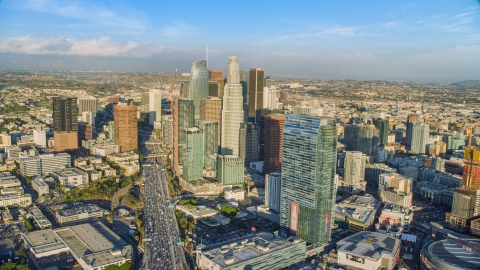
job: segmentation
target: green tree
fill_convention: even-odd
[[[187,219],[185,218],[180,218],[179,223],[180,227],[184,229],[188,228],[187,227]]]
[[[16,264],[12,262],[8,262],[6,263],[5,263],[0,266],[0,270],[11,270],[15,269],[16,265]]]
[[[26,255],[25,251],[23,250],[17,250],[15,253],[16,256],[22,257]]]
[[[119,269],[122,270],[130,270],[131,268],[131,264],[127,263],[123,263],[125,264],[120,265]]]
[[[108,222],[111,224],[113,224],[113,219],[111,215],[107,215],[106,217]]]
[[[30,185],[31,185],[32,180],[31,177],[26,177],[28,178],[25,178],[26,183]]]
[[[16,270],[29,270],[32,269],[28,266],[24,264],[18,264],[20,265],[16,265]]]
[[[195,224],[190,222],[189,221],[187,228],[190,233],[192,233],[193,232],[195,228]]]
[[[120,268],[118,266],[114,265],[109,265],[104,269],[107,270],[117,270]]]

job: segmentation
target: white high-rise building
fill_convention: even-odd
[[[33,139],[36,145],[41,147],[45,147],[47,146],[46,135],[46,131],[42,130],[33,129]]]
[[[86,112],[82,112],[82,121],[92,125],[95,125],[95,112],[91,112],[87,111]]]
[[[365,177],[365,167],[366,155],[361,152],[357,151],[346,151],[344,163],[344,181],[347,186],[350,186],[356,189],[358,188],[363,189],[359,186],[366,186]]]
[[[243,100],[242,91],[242,86],[240,82],[239,65],[236,56],[231,56],[228,66],[227,82],[224,89],[222,117],[221,148],[221,155],[239,155],[240,139],[240,125],[244,120]]]
[[[273,210],[277,212],[280,212],[280,201],[281,179],[281,174],[277,172],[273,172],[266,175],[265,188],[265,202],[266,206]]]
[[[161,108],[162,92],[159,90],[153,89],[149,91],[149,106],[150,115],[149,122],[152,126],[156,120],[158,122],[161,121]]]
[[[97,111],[97,99],[94,97],[88,97],[86,98],[80,98],[78,99],[78,103],[79,113],[86,112],[92,112],[96,113]]]
[[[413,124],[411,139],[411,151],[418,154],[425,154],[426,152],[426,147],[428,143],[429,137],[429,128],[428,124],[419,122]]]

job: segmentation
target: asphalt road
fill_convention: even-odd
[[[177,242],[181,241],[180,234],[174,211],[173,209],[168,208],[170,201],[168,190],[167,177],[165,171],[161,171],[164,167],[163,161],[159,158],[151,158],[143,163],[143,176],[145,180],[145,185],[144,190],[145,194],[144,207],[145,245],[145,249],[142,269],[148,270],[155,269],[170,269],[174,270],[181,269],[188,269],[186,264],[185,255],[182,248],[177,246]],[[147,145],[145,154],[159,154],[160,152],[158,145]]]

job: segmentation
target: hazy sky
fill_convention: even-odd
[[[324,78],[390,79],[440,81],[472,79],[480,79],[480,0],[417,0],[387,1],[383,0],[351,1],[198,1],[54,0],[0,0],[0,53],[17,54],[18,58],[25,55],[106,56],[97,59],[118,58],[151,61],[157,58],[160,66],[163,59],[177,59],[182,72],[188,72],[188,66],[195,60],[205,58],[205,46],[209,46],[209,69],[225,69],[230,55],[238,56],[241,69],[253,67],[264,67],[267,74],[274,76],[298,76]]]

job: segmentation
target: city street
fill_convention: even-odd
[[[151,158],[143,163],[143,176],[145,180],[144,224],[145,228],[145,251],[142,269],[170,269],[174,270],[181,269],[189,269],[186,263],[183,249],[176,243],[181,241],[178,225],[175,216],[174,209],[168,208],[170,201],[168,192],[167,177],[163,170],[164,166],[161,158]],[[157,145],[145,145],[147,149],[146,154],[159,154],[160,152]]]

